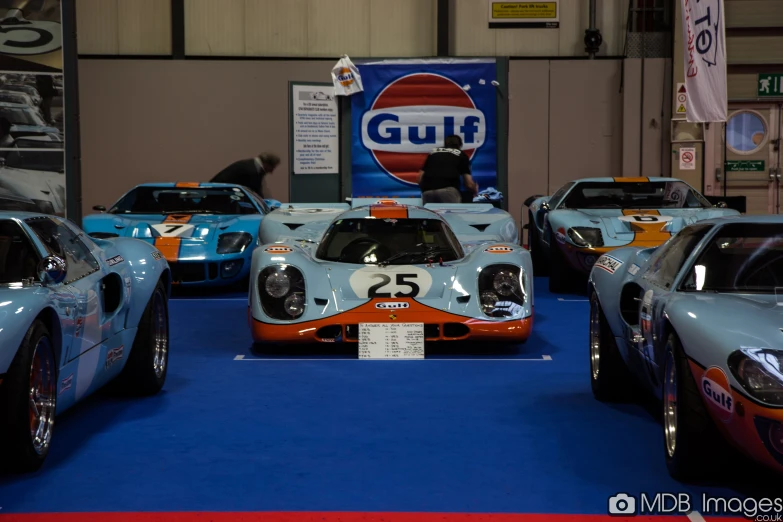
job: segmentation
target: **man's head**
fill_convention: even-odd
[[[12,125],[10,121],[6,118],[4,117],[0,117],[0,136],[5,136],[10,134],[10,132]]]
[[[266,173],[271,174],[276,168],[280,164],[280,159],[277,155],[270,153],[263,153],[258,156]]]
[[[460,136],[456,135],[451,135],[446,137],[444,141],[444,148],[457,149],[461,150],[462,146],[462,140]]]

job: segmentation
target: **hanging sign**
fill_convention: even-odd
[[[559,1],[535,2],[505,2],[488,0],[489,10],[488,14],[489,28],[559,28]]]

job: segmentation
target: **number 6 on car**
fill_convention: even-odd
[[[308,209],[322,207],[325,212],[304,212],[294,203],[267,215],[258,231],[263,245],[252,254],[249,321],[254,341],[282,343],[301,342],[358,342],[359,325],[366,323],[423,323],[425,340],[485,339],[523,343],[531,333],[533,309],[532,266],[529,253],[518,244],[518,232],[514,219],[506,212],[487,204],[405,206],[394,199],[353,201],[354,208],[347,204],[302,205]]]

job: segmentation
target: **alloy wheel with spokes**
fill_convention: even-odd
[[[668,350],[666,355],[664,375],[663,392],[663,408],[665,445],[668,457],[672,458],[676,452],[678,418],[677,407],[677,369],[672,351]]]
[[[600,326],[600,306],[597,297],[594,293],[590,301],[590,362],[592,378],[594,380],[598,379],[600,370],[601,333]]]
[[[45,455],[49,448],[52,438],[56,408],[56,373],[54,353],[48,337],[41,337],[38,341],[33,352],[29,378],[30,434],[34,451],[39,455]]]
[[[160,292],[156,292],[153,296],[152,316],[153,322],[153,340],[154,344],[153,353],[153,367],[156,377],[160,379],[165,372],[168,359],[168,345],[169,339],[167,309],[165,299]]]

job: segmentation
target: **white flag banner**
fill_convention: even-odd
[[[358,68],[355,66],[347,55],[343,55],[333,68],[331,73],[335,91],[335,95],[340,96],[348,96],[363,91],[362,83]]]
[[[727,118],[727,74],[726,61],[724,0],[680,0],[683,14],[683,40],[685,79],[688,102],[686,116],[687,122],[725,122]]]

